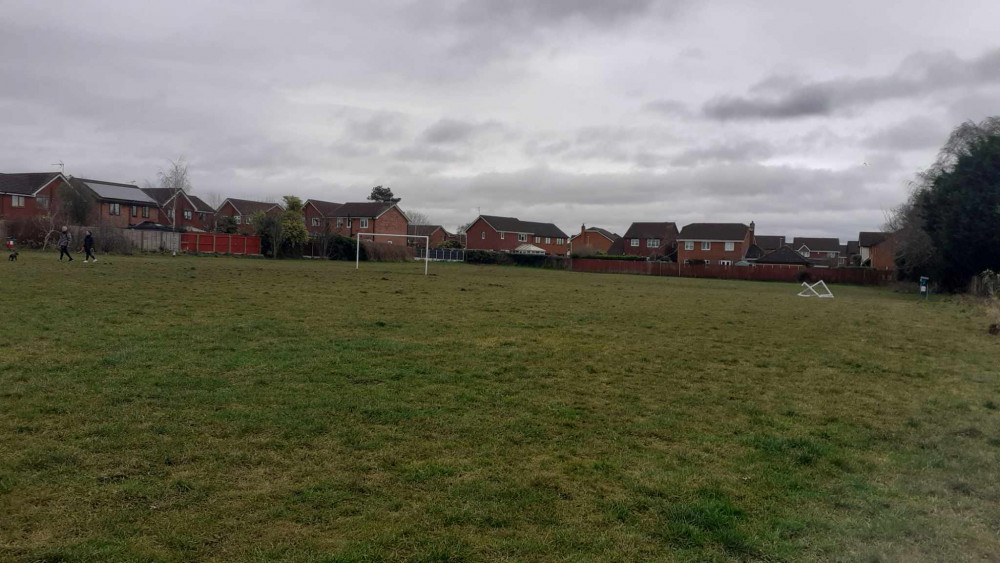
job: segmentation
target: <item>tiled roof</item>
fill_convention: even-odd
[[[365,217],[374,218],[379,216],[395,205],[394,203],[384,202],[349,202],[341,205],[335,212],[335,217]]]
[[[740,241],[745,239],[749,227],[741,223],[695,223],[684,226],[677,238],[679,240]]]
[[[56,172],[46,172],[44,173],[0,173],[0,193],[22,195],[32,195],[37,191],[48,183],[60,173]]]
[[[785,244],[785,237],[778,235],[754,235],[755,244],[763,250],[767,252],[775,250],[779,248]]]
[[[811,265],[813,262],[800,254],[800,253],[787,245],[785,245],[771,252],[756,260],[757,264],[792,264]]]
[[[444,231],[447,236],[447,231],[440,225],[414,225],[412,224],[407,226],[407,234],[415,236],[429,236],[437,230],[440,229]]]
[[[848,255],[856,255],[860,253],[859,245],[859,241],[848,241],[846,247],[846,251]]]
[[[632,238],[646,239],[653,238],[661,239],[673,240],[676,232],[676,224],[672,222],[633,222],[623,236],[627,239]]]
[[[344,204],[340,203],[330,202],[311,199],[305,202],[305,205],[313,205],[323,217],[336,217],[336,212]]]
[[[887,237],[889,233],[881,232],[859,232],[859,247],[869,247],[874,246],[884,241]]]
[[[172,197],[176,190],[171,188],[141,188],[143,192],[152,198],[158,204],[162,206],[164,204]]]
[[[817,252],[839,252],[841,247],[839,239],[833,238],[796,237],[795,237],[792,246],[796,250],[801,249],[802,246],[806,246],[810,251]]]
[[[496,216],[479,216],[498,231],[518,233],[525,233],[540,236],[562,238],[568,238],[566,234],[554,224],[550,223],[523,221],[516,218]]]
[[[265,213],[276,207],[281,208],[279,204],[232,198],[228,198],[226,201],[230,202],[236,209],[240,215],[252,215],[257,212],[263,212]]]

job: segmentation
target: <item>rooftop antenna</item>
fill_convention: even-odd
[[[60,173],[64,173],[64,162],[60,160],[58,163],[49,164],[52,166],[59,166],[60,168]]]

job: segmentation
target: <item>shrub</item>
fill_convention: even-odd
[[[325,254],[331,260],[343,260],[354,261],[356,257],[357,248],[355,239],[338,235],[330,237],[321,237],[324,241],[326,250]],[[368,259],[365,245],[362,245],[360,251],[360,260],[364,261]]]
[[[609,255],[605,254],[583,255],[579,255],[574,252],[571,258],[580,258],[604,260],[633,261],[646,261],[647,257],[632,255]]]
[[[398,262],[407,261],[413,259],[414,254],[412,249],[405,245],[397,245],[386,243],[367,241],[362,241],[362,248],[364,249],[367,259],[371,261],[394,262]]]
[[[814,277],[811,271],[806,269],[803,269],[796,273],[795,278],[796,282],[800,283],[805,282],[814,282]]]
[[[483,250],[467,250],[465,254],[465,262],[471,264],[487,264],[508,265],[514,263],[509,254]]]
[[[462,247],[461,243],[456,240],[447,240],[440,242],[437,246],[437,248],[448,249],[461,249]]]

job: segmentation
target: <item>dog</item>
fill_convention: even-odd
[[[19,255],[18,251],[15,250],[10,252],[8,260],[11,262],[17,261]]]

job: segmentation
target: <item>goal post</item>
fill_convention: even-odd
[[[394,237],[408,239],[424,239],[425,245],[425,255],[424,259],[425,265],[425,276],[428,275],[429,253],[429,236],[419,235],[382,234],[380,233],[354,233],[357,237],[356,252],[356,269],[359,269],[360,265],[360,256],[361,236],[368,236],[375,237]]]

